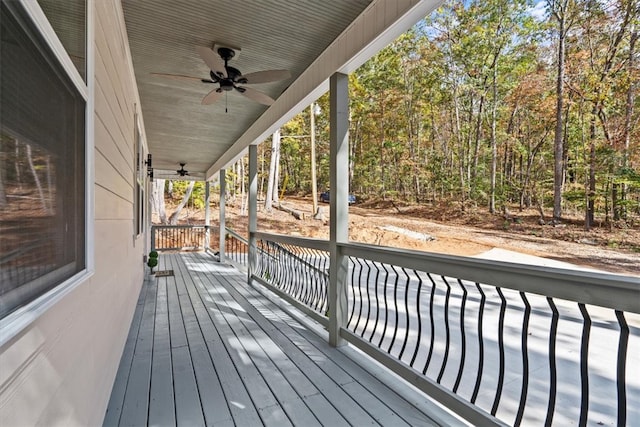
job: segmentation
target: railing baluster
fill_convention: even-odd
[[[371,268],[368,262],[365,261],[365,265],[367,266],[366,279],[365,283],[366,285],[367,307],[367,312],[366,321],[360,336],[363,337],[368,327],[370,319],[371,311],[371,306],[370,289],[369,291],[370,283],[370,278]],[[362,313],[362,303],[360,311]]]
[[[587,422],[587,418],[589,406],[589,389],[588,366],[589,339],[590,335],[591,321],[589,314],[586,308],[585,304],[579,303],[578,306],[584,321],[581,342],[580,362],[581,380],[581,401],[580,416],[578,424],[580,426],[585,426]]]
[[[401,360],[405,350],[407,344],[409,333],[410,326],[409,324],[410,320],[409,315],[409,308],[408,301],[409,287],[410,279],[404,268],[400,268],[406,278],[405,285],[404,312],[405,310],[405,335],[401,349],[397,359]]]
[[[504,382],[505,364],[504,332],[504,322],[507,303],[503,293],[500,287],[495,287],[501,301],[499,318],[498,333],[499,359],[499,367],[498,382],[495,396],[491,411],[491,415],[496,415],[501,396]]]
[[[379,323],[380,307],[379,299],[378,282],[380,269],[377,266],[377,264],[372,262],[371,265],[372,268],[375,267],[375,272],[376,270],[374,282],[375,289],[374,287],[375,301],[376,305],[375,310],[376,315],[375,317],[374,326],[368,339],[371,344]]]
[[[466,288],[460,279],[457,280],[463,292],[461,301],[460,316],[461,344],[461,349],[460,362],[456,379],[453,389],[452,390],[456,394],[461,381],[463,372],[466,354],[466,348],[465,319],[465,308],[467,296],[467,292]]]
[[[418,353],[420,348],[421,341],[422,335],[422,330],[421,299],[422,279],[416,270],[413,270],[414,274],[418,280],[416,301],[416,305],[417,331],[417,340],[412,358],[409,365],[413,367]]]
[[[283,250],[285,255],[286,263],[286,274],[288,285],[289,293],[295,298],[299,300],[299,295],[297,286],[296,286],[294,266],[292,262],[292,258],[289,250],[288,250],[286,245],[283,245]]]
[[[303,290],[302,301],[308,306],[312,300],[311,289],[307,284],[310,282],[309,278],[310,272],[310,268],[303,268],[307,265],[311,265],[309,254],[305,248],[301,248],[300,258],[301,258],[303,262],[301,266],[300,277],[302,277],[302,282]]]
[[[388,309],[387,288],[387,284],[388,276],[389,272],[386,267],[385,264],[381,264],[381,265],[385,272],[383,292],[384,296],[384,306],[385,320],[380,339],[377,347],[382,347],[382,343],[385,337],[387,329],[389,313]]]
[[[356,261],[351,257],[349,257],[349,264],[351,267],[351,286],[349,286],[351,293],[351,312],[348,319],[347,324],[347,328],[353,329],[351,325],[352,325],[353,319],[355,314],[356,296],[355,290],[356,284],[360,282],[356,278]]]
[[[399,315],[398,311],[397,296],[399,275],[397,271],[393,265],[390,265],[391,268],[395,275],[394,285],[393,292],[394,316],[395,316],[393,336],[392,337],[391,342],[387,350],[387,353],[391,354],[391,351],[396,339],[398,328]]]
[[[443,359],[439,373],[436,381],[440,384],[446,368],[448,362],[448,358],[450,347],[451,336],[450,332],[449,319],[449,306],[451,290],[451,287],[445,277],[441,276],[442,279],[445,284],[446,288],[445,301],[443,310],[444,310],[445,337],[445,350],[443,355]]]
[[[430,364],[431,359],[433,354],[435,338],[435,333],[434,308],[434,302],[435,296],[436,284],[431,274],[427,273],[428,276],[432,284],[431,288],[430,297],[429,307],[430,325],[430,342],[428,354],[427,359],[424,366],[422,370],[422,374],[425,375]]]
[[[519,292],[521,298],[525,305],[525,309],[523,319],[523,325],[521,335],[522,366],[523,370],[522,375],[522,384],[520,401],[514,424],[514,426],[518,426],[521,424],[527,398],[529,374],[528,351],[528,329],[531,311],[531,306],[524,292]]]
[[[617,410],[618,414],[618,418],[617,422],[619,426],[626,426],[626,420],[626,362],[629,334],[629,327],[624,316],[624,312],[617,310],[615,312],[620,328],[620,334],[618,346],[616,378],[618,401]]]
[[[359,303],[358,316],[356,320],[355,324],[353,328],[354,332],[358,333],[357,332],[358,327],[362,318],[362,311],[364,303],[363,301],[362,286],[362,279],[357,281],[358,285]],[[356,261],[359,265],[359,273],[358,277],[361,278],[363,275],[364,267],[363,269],[363,264],[359,258],[356,258]],[[354,307],[355,305],[355,297],[354,299]],[[354,266],[354,272],[355,270],[355,264]]]
[[[480,295],[480,301],[478,311],[478,325],[477,329],[478,341],[478,366],[475,384],[470,401],[471,403],[475,404],[481,384],[482,376],[484,369],[484,351],[483,328],[484,310],[486,297],[479,283],[476,282],[475,285]]]
[[[549,347],[549,361],[550,377],[548,405],[545,426],[548,427],[552,425],[553,418],[555,410],[555,406],[557,391],[556,343],[557,332],[559,317],[559,313],[554,301],[550,296],[546,298],[552,312],[552,316],[550,328]]]

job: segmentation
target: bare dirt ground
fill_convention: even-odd
[[[482,209],[462,211],[458,207],[441,205],[434,206],[401,205],[385,201],[350,206],[350,240],[365,243],[454,255],[474,256],[496,248],[552,259],[615,273],[640,276],[640,228],[596,227],[587,233],[579,220],[570,218],[560,226],[540,225],[538,211],[512,212],[508,220],[501,214],[491,215]],[[325,216],[324,220],[313,219],[311,198],[287,197],[281,203],[304,214],[304,219],[298,220],[289,213],[275,209],[266,213],[259,202],[258,229],[280,234],[329,239],[329,205],[320,203]],[[240,213],[240,199],[227,202],[226,219],[228,227],[239,231],[247,229],[247,217]],[[202,223],[202,212],[184,212],[189,223]],[[425,235],[432,236],[434,240],[425,240]],[[212,212],[212,219],[217,219],[217,212]]]

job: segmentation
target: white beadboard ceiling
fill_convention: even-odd
[[[435,0],[247,0],[122,0],[124,14],[139,93],[148,146],[152,156],[156,176],[170,177],[183,161],[193,177],[211,179],[216,177],[218,171],[237,159],[250,144],[260,143],[272,132],[328,89],[327,80],[335,71],[349,73],[440,4]],[[196,46],[214,47],[214,43],[239,48],[240,52],[228,63],[245,74],[263,70],[288,69],[293,77],[282,81],[250,86],[267,94],[277,101],[269,107],[252,101],[234,91],[211,105],[201,105],[201,99],[215,86],[195,81],[182,81],[153,76],[152,72],[208,78],[209,70],[196,52]]]

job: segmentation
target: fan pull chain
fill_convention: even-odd
[[[226,91],[225,94],[225,113],[228,113],[227,104],[228,97],[228,93]]]

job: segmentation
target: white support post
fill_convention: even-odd
[[[348,260],[342,253],[340,243],[348,243],[348,222],[349,162],[348,137],[349,119],[348,74],[336,73],[330,77],[330,221],[330,269],[329,292],[329,345],[336,347],[344,345],[345,341],[340,336],[340,329],[346,325],[347,305],[346,286],[347,282]]]
[[[220,196],[219,199],[219,262],[224,264],[225,260],[226,229],[225,216],[226,187],[226,169],[221,169],[219,173]]]
[[[210,245],[210,186],[210,182],[206,180],[205,185],[205,193],[204,197],[205,209],[205,238],[204,244],[205,250],[209,249]]]
[[[258,188],[257,171],[257,145],[249,145],[249,181],[248,208],[248,230],[249,234],[248,257],[248,283],[251,283],[251,275],[256,271],[257,255],[257,249],[255,233],[257,230],[257,192]]]

